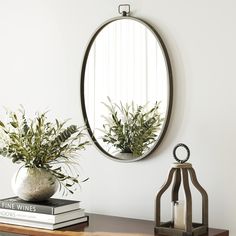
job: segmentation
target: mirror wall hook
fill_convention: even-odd
[[[118,6],[118,10],[119,14],[123,15],[121,16],[126,16],[130,15],[130,4],[121,4]]]

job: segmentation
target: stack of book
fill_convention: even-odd
[[[10,197],[12,198],[0,199],[0,223],[12,224],[24,226],[34,227],[52,230],[68,226],[84,222],[88,222],[88,218],[85,214],[84,210],[80,208],[80,202],[78,201],[67,200],[52,198],[44,202],[37,203],[33,202],[28,202],[24,201],[17,197]]]

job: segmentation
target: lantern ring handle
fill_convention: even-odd
[[[173,150],[173,154],[176,161],[182,164],[184,163],[189,159],[190,155],[190,151],[187,145],[183,144],[184,143],[180,143],[176,145]],[[187,153],[187,157],[185,159],[181,160],[177,157],[176,152],[176,150],[180,147],[184,147],[186,149]]]

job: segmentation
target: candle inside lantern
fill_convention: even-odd
[[[186,214],[184,213],[186,212],[185,209],[185,203],[184,201],[180,201],[175,203],[174,204],[174,228],[181,229],[185,229],[186,224],[185,223]]]

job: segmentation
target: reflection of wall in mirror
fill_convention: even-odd
[[[102,103],[107,101],[107,96],[109,96],[113,102],[131,103],[133,100],[136,105],[145,105],[148,101],[152,107],[156,101],[161,102],[160,107],[160,111],[165,118],[168,99],[168,73],[164,54],[156,37],[146,26],[134,20],[123,19],[112,22],[101,31],[96,38],[90,50],[86,66],[85,79],[85,103],[90,126],[96,138],[102,136],[102,132],[96,129],[101,128],[104,121],[101,115],[106,115],[108,111]],[[100,140],[99,143],[107,150],[107,145]]]

